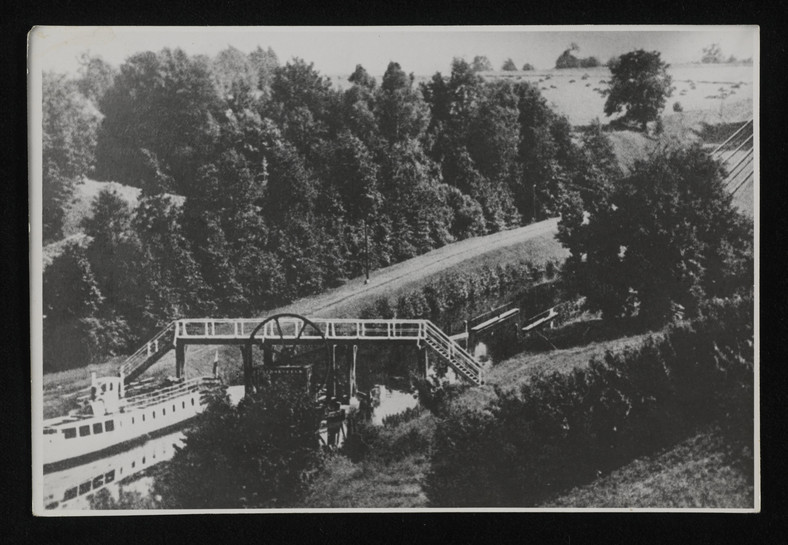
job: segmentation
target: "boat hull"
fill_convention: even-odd
[[[117,413],[91,417],[57,425],[50,428],[53,432],[44,435],[44,473],[72,464],[76,464],[118,446],[184,423],[201,413],[206,408],[201,391],[190,391],[182,395],[144,406]]]

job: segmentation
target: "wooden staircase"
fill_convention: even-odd
[[[460,377],[476,385],[483,384],[482,370],[480,364],[463,348],[431,322],[425,319],[424,336],[423,341],[428,346],[455,370]]]
[[[123,378],[124,384],[128,384],[137,378],[167,353],[175,347],[175,342],[177,330],[177,322],[171,322],[131,356],[125,360],[120,369],[120,373]]]

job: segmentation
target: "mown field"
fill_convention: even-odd
[[[753,97],[753,87],[754,71],[752,66],[738,65],[683,64],[670,66],[667,71],[673,79],[674,92],[668,100],[665,113],[671,113],[674,102],[679,102],[685,111],[708,111],[710,116],[717,115],[718,123],[740,113],[735,103],[751,101]],[[535,84],[548,102],[556,111],[566,116],[573,125],[586,125],[598,118],[605,123],[604,106],[606,98],[602,92],[606,87],[611,75],[606,66],[597,68],[483,73],[487,79],[503,79],[511,81],[523,81]],[[752,118],[751,108],[748,116],[741,120]]]

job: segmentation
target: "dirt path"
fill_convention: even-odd
[[[309,316],[322,317],[326,316],[340,305],[345,306],[357,300],[381,296],[444,271],[472,258],[495,252],[537,237],[554,234],[557,230],[557,219],[550,219],[523,227],[490,235],[468,239],[443,247],[386,268],[371,272],[369,284],[365,285],[362,277],[354,278],[342,286],[319,295],[299,300],[285,307],[273,310],[267,313],[292,312]]]

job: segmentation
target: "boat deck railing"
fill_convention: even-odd
[[[197,377],[185,381],[161,388],[155,390],[149,393],[140,394],[124,399],[121,407],[121,411],[147,406],[174,399],[188,393],[200,391],[214,380],[212,377]]]

